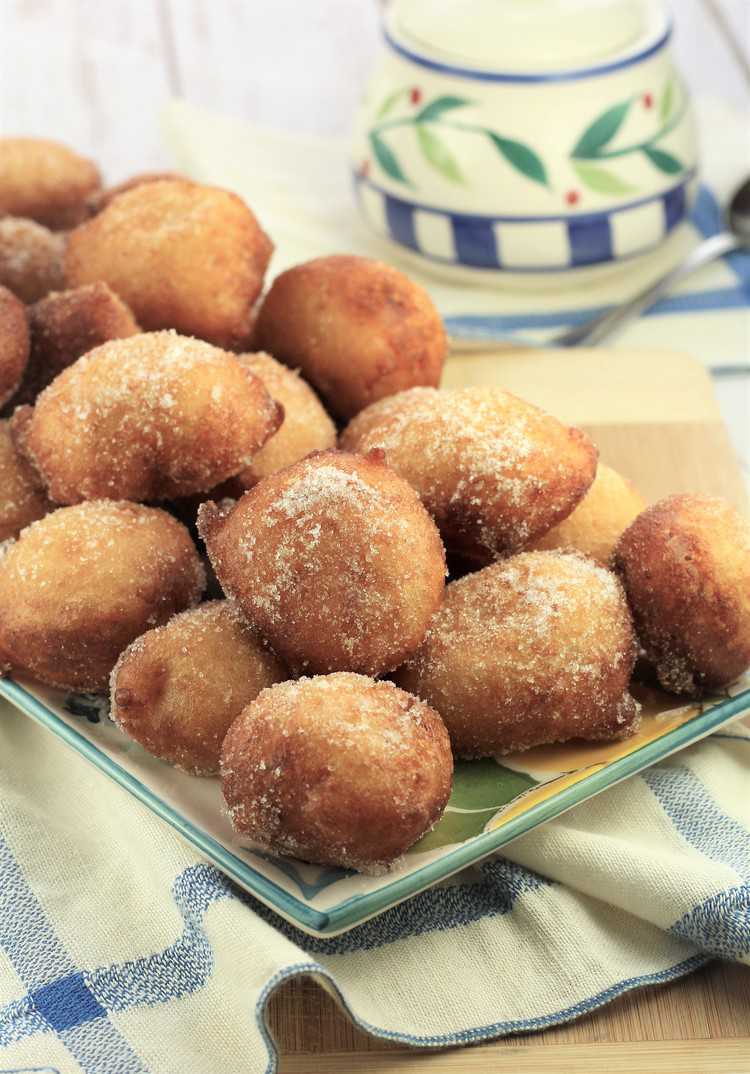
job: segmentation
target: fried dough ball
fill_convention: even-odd
[[[647,505],[645,500],[630,481],[606,465],[599,463],[594,481],[584,498],[569,516],[542,536],[531,543],[530,548],[541,550],[561,549],[575,550],[589,557],[606,568],[610,565],[613,552],[619,538],[627,527]]]
[[[383,872],[439,820],[451,791],[453,764],[448,736],[440,717],[430,707],[391,684],[348,672],[282,683],[264,691],[235,720],[225,738],[221,756],[222,788],[234,828],[271,852],[326,865],[341,866],[371,873]]]
[[[336,446],[336,428],[314,391],[300,376],[265,353],[239,355],[240,362],[261,380],[272,398],[284,407],[284,420],[280,428],[254,457],[249,467],[223,485],[217,494],[238,496],[264,478],[293,464],[314,451],[322,451]]]
[[[17,452],[12,441],[8,420],[0,420],[0,542],[16,537],[25,526],[46,514],[53,508],[39,485],[39,481],[29,465]]]
[[[222,741],[233,720],[262,690],[288,678],[288,672],[256,633],[247,625],[232,601],[210,601],[173,617],[165,625],[151,629],[134,641],[121,655],[111,675],[111,715],[118,727],[152,754],[195,775],[217,773]]]
[[[53,290],[64,286],[63,260],[65,245],[65,236],[54,232],[30,219],[9,216],[0,218],[0,284],[6,287],[25,303],[35,302]]]
[[[5,215],[28,217],[55,230],[73,227],[84,218],[86,199],[100,186],[100,174],[95,164],[58,142],[33,138],[0,137],[0,216]]]
[[[255,346],[302,372],[324,399],[333,413],[347,419],[374,401],[415,385],[438,385],[447,349],[446,334],[441,320],[427,293],[397,269],[380,262],[357,256],[338,255],[319,258],[294,267],[278,276],[260,306],[254,333]]]
[[[28,312],[31,335],[31,352],[25,376],[15,401],[20,404],[30,402],[64,370],[79,358],[104,342],[137,334],[140,330],[129,308],[104,282],[98,282],[70,290],[53,292],[30,307]]]
[[[161,510],[130,503],[100,500],[56,510],[28,526],[0,561],[0,669],[24,672],[49,685],[72,690],[106,692],[110,673],[120,653],[134,638],[197,602],[206,582],[203,566],[185,527]]]
[[[198,511],[198,529],[205,542],[211,563],[225,592],[239,603],[247,617],[293,669],[315,672],[350,670],[375,675],[396,668],[421,642],[433,612],[439,607],[444,587],[444,553],[437,530],[412,489],[376,457],[362,457],[324,451],[262,481],[231,507],[221,508],[209,500]]]
[[[26,310],[22,302],[5,287],[0,286],[0,405],[4,404],[15,392],[25,371],[29,357],[30,343],[28,320]]]
[[[260,290],[273,245],[246,204],[238,196],[220,189],[182,180],[146,182],[118,195],[100,212],[69,235],[65,264],[66,277],[70,288],[104,279],[130,307],[139,323],[146,329],[172,328],[229,348],[247,340],[253,304]]]
[[[482,563],[516,551],[569,515],[586,493],[596,474],[597,450],[583,431],[568,427],[536,407],[496,387],[471,387],[448,392],[418,387],[377,402],[357,416],[343,432],[340,443],[345,450],[366,452],[378,448],[384,450],[387,463],[416,489],[441,530],[447,548],[466,559]]]
[[[467,758],[494,756],[539,745],[576,738],[607,740],[628,736],[638,728],[638,706],[627,691],[636,653],[633,628],[622,588],[614,575],[579,555],[556,552],[522,553],[449,584],[443,606],[434,618],[423,645],[396,675],[397,684],[423,698],[440,713],[448,727],[455,755]]]
[[[733,682],[750,664],[750,526],[729,503],[719,498],[684,494],[663,499],[640,514],[623,534],[615,550],[615,567],[623,581],[641,643],[665,690],[696,697]]]
[[[54,502],[68,504],[107,496],[137,500],[157,500],[206,491],[247,466],[283,418],[283,409],[272,400],[259,380],[232,355],[200,340],[184,338],[171,331],[136,335],[104,344],[75,361],[39,396],[33,411],[19,407],[12,420],[19,446],[40,473]]]
[[[96,191],[87,199],[87,210],[89,215],[94,215],[106,208],[112,200],[120,194],[144,184],[159,181],[189,180],[179,173],[171,171],[154,171],[138,173],[119,183]]]

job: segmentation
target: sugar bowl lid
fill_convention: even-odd
[[[606,63],[639,46],[645,39],[666,29],[668,22],[661,0],[391,0],[387,16],[387,31],[398,44],[424,58],[431,57],[435,62],[486,70],[539,74]]]

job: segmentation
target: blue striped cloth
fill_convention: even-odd
[[[278,1057],[265,1020],[271,993],[290,976],[311,975],[326,984],[358,1027],[383,1039],[424,1047],[471,1043],[509,1033],[536,1030],[578,1017],[633,989],[673,980],[717,957],[750,963],[750,733],[739,724],[725,730],[515,841],[506,852],[336,938],[314,939],[293,928],[235,886],[179,839],[175,832],[21,713],[0,705],[0,1065],[3,1074],[36,1071],[70,1074],[243,1074],[275,1071]]]

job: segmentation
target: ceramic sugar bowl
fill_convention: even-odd
[[[670,19],[659,0],[391,0],[384,19],[385,51],[368,88],[356,128],[353,150],[355,183],[362,212],[376,230],[438,268],[478,280],[545,274],[580,279],[584,270],[611,268],[656,248],[687,215],[696,183],[697,155],[691,104],[670,52]]]

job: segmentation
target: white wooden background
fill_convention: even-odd
[[[109,180],[115,181],[133,172],[171,165],[160,139],[159,115],[164,102],[176,95],[228,114],[292,130],[324,134],[344,134],[379,45],[379,0],[0,0],[0,132],[56,137],[97,159]],[[681,67],[696,94],[719,97],[750,114],[750,0],[670,0],[676,26],[675,46]],[[750,377],[717,383],[718,396],[738,450],[750,476]]]
[[[161,105],[173,95],[257,122],[315,133],[344,133],[379,44],[378,0],[0,0],[0,131],[56,137],[97,158],[114,181],[133,171],[170,164],[160,142],[158,118]],[[721,96],[739,107],[750,107],[750,0],[672,0],[679,62],[697,94]]]

